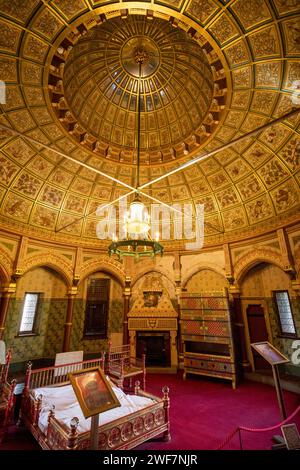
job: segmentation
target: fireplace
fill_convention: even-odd
[[[177,322],[178,314],[173,305],[168,292],[164,286],[160,275],[156,274],[150,274],[146,276],[143,284],[136,293],[136,297],[128,314],[128,327],[130,342],[130,349],[131,357],[141,357],[144,351],[146,354],[146,366],[154,368],[163,372],[176,372],[178,367],[177,336],[178,326]]]
[[[170,344],[170,332],[159,331],[153,332],[141,331],[137,332],[136,339],[136,353],[137,357],[141,357],[144,352],[146,356],[146,366],[170,367],[171,363]]]

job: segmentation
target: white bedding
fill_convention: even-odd
[[[33,390],[34,397],[42,396],[42,406],[38,424],[41,431],[45,434],[48,424],[48,416],[51,406],[55,404],[55,418],[69,427],[71,418],[76,417],[79,419],[78,432],[82,433],[90,430],[91,422],[91,418],[84,419],[81,409],[71,385],[67,385],[60,387],[46,387]],[[100,414],[99,423],[100,426],[114,420],[139,410],[153,404],[154,400],[148,398],[135,395],[126,395],[119,387],[112,386],[114,392],[122,406],[107,411]]]

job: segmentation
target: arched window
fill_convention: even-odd
[[[86,304],[85,316],[84,339],[93,339],[106,338],[107,336],[108,313],[109,309],[109,302],[110,280],[105,278],[92,278],[88,280]]]

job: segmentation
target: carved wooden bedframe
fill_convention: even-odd
[[[31,432],[43,449],[48,450],[85,450],[90,448],[90,431],[79,433],[77,429],[78,425],[78,417],[71,418],[69,426],[56,419],[54,409],[50,410],[48,416],[48,425],[45,433],[39,428],[39,416],[42,408],[43,396],[34,396],[34,389],[41,387],[54,387],[69,384],[67,374],[55,375],[55,371],[58,366],[35,370],[31,370],[31,365],[29,362],[26,374],[25,385],[22,399],[20,419]],[[137,381],[135,388],[135,395],[152,399],[153,404],[122,417],[101,425],[101,416],[100,414],[99,437],[98,443],[99,450],[104,450],[131,449],[150,439],[160,435],[166,441],[170,440],[169,407],[169,387],[163,387],[163,395],[161,399],[141,390]],[[97,366],[103,367],[103,358],[76,363],[78,370]]]
[[[4,439],[7,431],[8,426],[11,420],[13,408],[14,408],[14,392],[16,381],[12,380],[9,384],[8,380],[8,376],[9,366],[11,361],[12,353],[10,349],[8,349],[6,354],[5,363],[0,365],[0,443]]]

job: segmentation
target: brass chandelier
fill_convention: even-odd
[[[141,199],[139,191],[140,181],[139,182],[140,170],[140,138],[141,116],[141,87],[142,65],[149,60],[149,56],[146,50],[141,46],[134,49],[134,59],[136,64],[138,64],[138,94],[137,99],[138,103],[137,124],[137,135],[136,139],[137,145],[137,164],[135,194],[134,200],[130,205],[129,210],[125,216],[123,231],[126,234],[123,240],[119,240],[115,236],[108,248],[108,252],[109,256],[116,255],[120,261],[127,256],[133,257],[137,261],[142,257],[153,257],[158,254],[163,255],[163,246],[159,243],[157,235],[155,240],[152,240],[149,234],[150,226],[150,216],[147,209]]]

